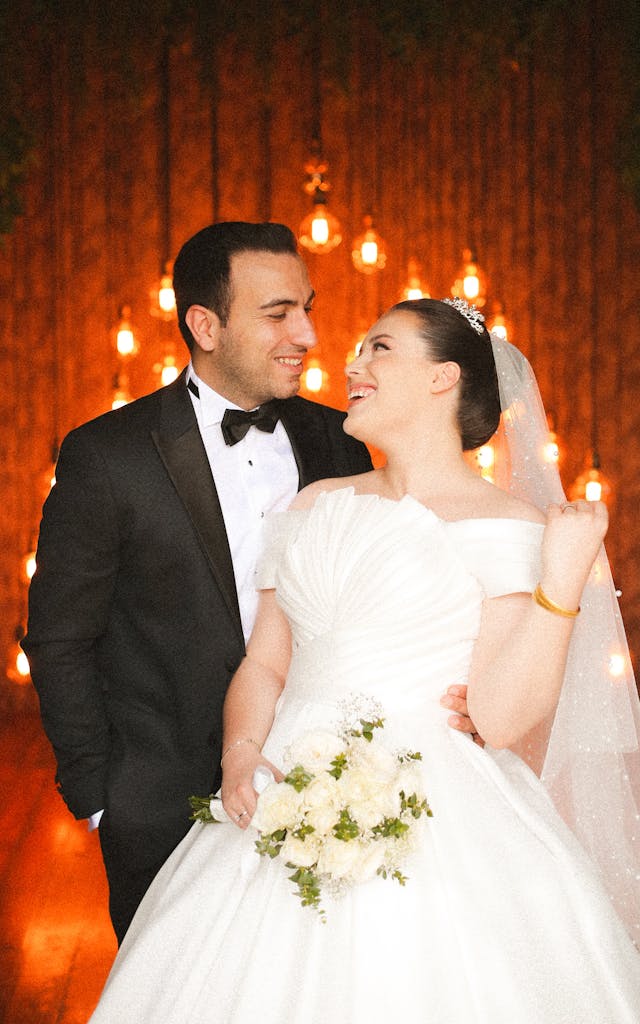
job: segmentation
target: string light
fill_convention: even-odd
[[[316,394],[327,388],[329,376],[323,368],[317,359],[312,359],[308,364],[302,376],[302,387],[309,393]]]
[[[373,225],[373,218],[368,215],[363,218],[364,231],[354,239],[352,250],[352,261],[357,270],[365,274],[372,274],[384,268],[386,263],[386,244]]]
[[[116,332],[116,348],[119,355],[125,358],[137,354],[138,350],[138,344],[131,323],[131,308],[127,305],[123,305],[120,310],[119,314],[120,318]]]
[[[167,261],[164,266],[164,272],[159,280],[152,288],[150,294],[150,312],[153,317],[167,321],[172,321],[177,317],[175,294],[173,289],[172,266],[172,261]]]
[[[301,222],[299,230],[299,243],[311,253],[322,254],[330,252],[342,242],[342,229],[338,220],[327,208],[327,194],[331,188],[330,183],[324,178],[329,166],[319,155],[319,144],[316,141],[314,153],[305,166],[308,178],[303,187],[306,192],[313,197],[313,210]]]
[[[408,261],[407,272],[407,281],[402,293],[402,298],[406,300],[415,300],[423,298],[431,298],[431,294],[421,279],[420,271],[420,267],[416,260],[412,258]]]
[[[510,341],[513,333],[510,322],[506,318],[503,303],[495,301],[492,307],[492,313],[488,320],[486,325],[489,332],[506,341]]]
[[[469,247],[463,250],[463,263],[454,284],[451,289],[451,295],[464,299],[480,308],[486,303],[487,286],[485,274],[478,264],[476,255]]]

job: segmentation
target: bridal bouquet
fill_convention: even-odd
[[[394,879],[404,886],[403,861],[416,846],[419,818],[433,815],[424,795],[419,751],[391,752],[381,739],[384,718],[357,719],[355,724],[333,731],[321,729],[309,732],[290,745],[285,754],[287,773],[282,782],[271,781],[260,793],[252,824],[260,834],[256,844],[258,854],[272,858],[280,857],[293,873],[288,877],[295,883],[302,905],[314,907],[323,916],[321,894],[337,895],[349,886],[377,876]],[[195,816],[204,821],[216,820],[207,807]]]

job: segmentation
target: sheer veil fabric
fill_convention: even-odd
[[[611,899],[639,949],[640,939],[640,705],[628,647],[606,553],[603,546],[587,583],[574,629],[561,696],[551,728],[541,736],[528,738],[526,757],[541,770],[540,777],[560,813],[597,864]],[[502,416],[497,439],[496,484],[545,511],[549,504],[566,502],[556,464],[545,461],[543,449],[548,439],[548,426],[536,379],[526,358],[514,346],[492,334],[491,338],[499,382]]]

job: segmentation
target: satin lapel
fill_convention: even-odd
[[[314,416],[312,404],[294,398],[281,402],[281,418],[291,442],[299,473],[299,484],[301,488],[319,479],[335,476],[335,468],[331,454],[331,447],[324,418],[319,411]]]
[[[241,638],[244,643],[232,561],[220,503],[185,381],[184,371],[178,380],[163,391],[161,398],[161,421],[159,430],[152,432],[152,438],[169,476],[186,509],[217,583]]]

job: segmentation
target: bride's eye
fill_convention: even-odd
[[[385,343],[381,341],[374,341],[371,347],[373,351],[384,350],[389,350],[389,346]]]

